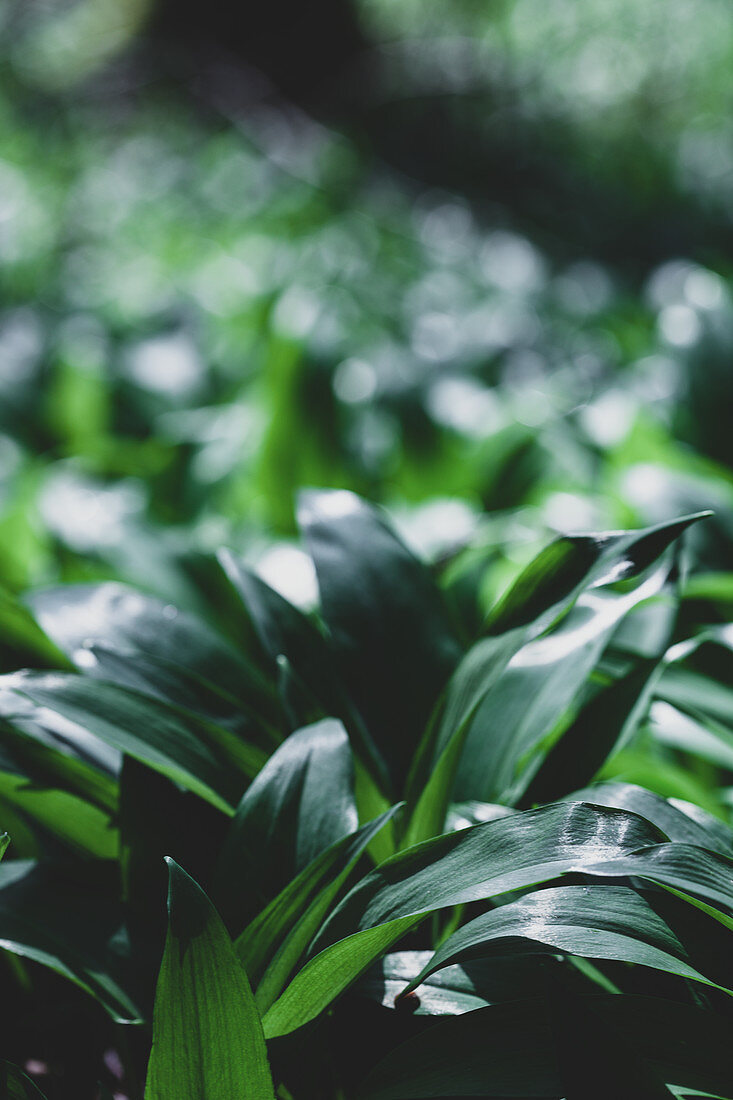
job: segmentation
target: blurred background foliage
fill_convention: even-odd
[[[696,598],[707,599],[712,620],[731,611],[733,344],[733,18],[725,0],[590,0],[581,6],[566,0],[327,0],[308,8],[279,0],[250,9],[216,0],[7,0],[0,13],[0,580],[9,593],[57,580],[119,576],[186,605],[192,556],[226,543],[245,553],[271,583],[306,606],[315,593],[310,563],[292,543],[294,495],[302,485],[345,486],[391,507],[410,542],[429,558],[445,560],[470,538],[488,603],[552,532],[650,523],[707,506],[717,514],[696,532]]]

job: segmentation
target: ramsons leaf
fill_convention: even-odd
[[[412,755],[437,700],[460,655],[460,646],[451,627],[440,594],[426,567],[409,552],[376,510],[351,493],[339,490],[303,493],[299,506],[299,523],[316,566],[323,616],[332,636],[340,672],[372,738],[389,766],[397,789],[404,781]]]
[[[406,988],[408,993],[441,967],[477,958],[538,953],[561,953],[647,966],[712,986],[731,982],[733,974],[725,964],[724,951],[727,934],[696,909],[663,895],[657,900],[626,887],[590,885],[543,889],[481,915],[462,927],[442,943],[431,960]],[[715,938],[719,948],[717,952],[702,951],[704,962],[697,958],[699,946],[705,947],[711,936]],[[707,966],[707,973],[700,973],[700,965]]]
[[[223,810],[231,812],[248,780],[258,772],[265,759],[264,754],[231,733],[190,713],[150,697],[118,686],[72,674],[42,674],[24,673],[2,678],[2,685],[29,699],[40,708],[48,708],[119,750],[138,759],[194,791]]]
[[[215,878],[215,891],[218,902],[230,926],[240,929],[245,921],[277,894],[302,870],[324,850],[356,829],[358,820],[353,790],[353,764],[349,740],[342,723],[334,719],[326,719],[293,733],[270,758],[242,797],[221,853]]]
[[[228,934],[214,907],[197,884],[174,862],[169,859],[169,929],[157,987],[153,1025],[153,1043],[145,1092],[146,1100],[265,1100],[274,1100],[274,1093],[260,1017],[245,973],[237,961]]]
[[[372,840],[392,818],[399,807],[394,807],[351,835],[336,842],[308,865],[248,926],[235,941],[235,951],[253,981],[257,983],[256,1000],[261,1011],[266,1011],[278,996],[324,920],[333,901],[360,857]]]
[[[654,842],[661,836],[654,827],[632,814],[580,804],[556,804],[450,833],[410,848],[382,864],[352,889],[330,918],[312,948],[313,955],[268,1012],[264,1022],[267,1036],[288,1033],[316,1016],[426,914],[442,908],[494,896],[553,878],[590,863],[597,865]]]
[[[487,628],[493,634],[533,623],[533,632],[539,633],[586,588],[597,587],[635,576],[647,569],[690,525],[713,514],[709,512],[700,512],[638,530],[561,536],[542,550],[538,556],[525,568],[489,616]]]

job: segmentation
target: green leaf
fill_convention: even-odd
[[[702,758],[729,770],[733,769],[733,731],[709,716],[704,717],[702,721],[662,700],[658,700],[652,706],[649,721],[649,729],[656,740],[661,744]]]
[[[100,809],[115,812],[117,805],[117,790],[118,754],[83,731],[48,711],[39,713],[38,708],[12,691],[0,690],[0,729],[2,733],[2,747],[0,751],[0,767],[12,774],[31,778],[38,783],[61,788],[81,797]]]
[[[344,721],[356,753],[381,788],[387,786],[387,776],[383,759],[355,711],[335,668],[335,655],[328,640],[308,617],[291,604],[227,551],[222,551],[219,556],[220,564],[249,614],[262,646],[269,659],[273,675],[277,675],[286,704],[297,718],[305,717],[302,686],[320,704],[324,715],[336,715]],[[286,690],[295,686],[299,691]]]
[[[45,965],[78,984],[98,1000],[110,1015],[123,1022],[138,1021],[142,1018],[140,994],[145,979],[139,970],[147,963],[144,956],[133,964],[121,908],[111,890],[104,887],[105,866],[95,861],[77,869],[66,865],[60,867],[23,860],[12,860],[0,864],[0,945],[7,950]]]
[[[713,678],[674,664],[669,665],[657,689],[658,697],[687,713],[708,715],[722,724],[733,725],[733,688]]]
[[[241,741],[233,734],[192,714],[147,696],[110,684],[71,674],[23,674],[0,678],[0,685],[13,690],[42,708],[48,708],[119,750],[136,758],[178,782],[230,814],[248,780],[257,774],[265,759],[261,751]]]
[[[221,550],[218,555],[220,565],[249,615],[261,645],[270,663],[271,673],[275,675],[278,657],[285,656],[303,681],[326,706],[333,703],[335,687],[331,654],[326,640],[312,621],[227,550]]]
[[[39,623],[49,636],[83,673],[150,693],[160,698],[198,711],[208,717],[225,723],[243,709],[249,712],[254,708],[274,721],[277,717],[274,691],[251,665],[200,618],[124,585],[112,582],[88,585],[69,585],[33,592],[27,599]]]
[[[45,1100],[45,1096],[27,1075],[16,1066],[9,1062],[0,1062],[0,1095],[5,1100]]]
[[[75,755],[76,745],[71,748],[63,737],[54,738],[49,729],[41,729],[23,715],[30,709],[28,703],[9,692],[0,692],[0,713],[10,716],[16,711],[16,718],[0,718],[0,796],[6,809],[20,813],[24,821],[32,826],[37,842],[43,841],[43,847],[57,847],[58,842],[99,858],[116,858],[118,837],[114,817],[117,807],[116,783],[110,775]]]
[[[490,1005],[539,995],[545,986],[535,958],[515,956],[511,958],[475,959],[460,965],[446,966],[415,987],[416,998],[406,1006],[417,1016],[457,1015]],[[397,1008],[406,988],[429,963],[433,956],[431,951],[404,950],[388,954],[366,973],[353,988],[353,994],[365,996],[391,1009]]]
[[[265,1012],[278,996],[322,923],[330,906],[363,852],[375,836],[392,818],[399,807],[393,807],[374,821],[364,826],[355,833],[336,842],[303,870],[250,924],[235,941],[235,951],[253,982],[257,982],[256,999],[260,1011]]]
[[[626,854],[617,859],[612,857],[601,863],[584,865],[576,868],[579,872],[607,877],[641,877],[680,894],[708,912],[729,928],[733,929],[733,917],[728,914],[733,911],[733,860],[704,849],[681,843],[652,845]]]
[[[340,490],[302,494],[298,518],[316,567],[323,617],[330,631],[342,676],[372,738],[388,765],[397,790],[403,784],[413,753],[422,735],[431,712],[460,655],[460,646],[451,628],[441,596],[426,567],[411,554],[374,509],[349,492]]]
[[[673,802],[637,785],[617,782],[605,782],[580,790],[567,797],[568,801],[583,801],[597,805],[618,807],[639,814],[660,829],[672,841],[707,848],[729,858],[733,856],[733,831],[716,818],[697,807],[687,803]]]
[[[598,778],[607,781],[620,781],[644,787],[668,799],[696,803],[718,817],[723,813],[722,802],[705,781],[704,777],[699,778],[687,768],[670,761],[661,751],[650,751],[649,743],[625,749],[615,754],[600,771]]]
[[[407,792],[408,803],[414,805],[403,839],[403,848],[418,843],[443,831],[459,762],[476,710],[502,674],[521,644],[524,632],[516,631],[497,638],[482,639],[468,653],[459,664],[448,685],[445,702],[440,718],[430,723],[419,747],[408,779]]]
[[[551,632],[524,645],[511,660],[502,675],[483,699],[475,714],[465,743],[456,781],[455,795],[460,800],[473,798],[491,802],[513,802],[522,797],[524,790],[554,742],[571,721],[573,709],[580,709],[580,695],[617,625],[631,609],[660,591],[666,579],[668,568],[662,565],[629,591],[621,592],[594,588],[582,594],[568,614]]]
[[[64,655],[39,627],[26,608],[12,595],[0,586],[0,672],[10,671],[29,665],[51,668],[71,668],[70,663]]]
[[[1,860],[7,848],[10,841],[9,835],[5,831],[5,833],[0,834],[0,858]]]
[[[270,758],[242,797],[221,852],[215,877],[215,896],[228,924],[237,930],[324,850],[356,829],[358,820],[353,790],[353,765],[349,740],[341,721],[326,719],[292,733]]]
[[[618,746],[627,742],[646,711],[661,666],[657,659],[643,659],[636,662],[630,671],[600,688],[575,715],[570,724],[550,747],[525,789],[519,804],[526,806],[553,800],[591,780],[606,760]]]
[[[118,851],[119,835],[109,813],[66,791],[34,782],[25,775],[10,774],[0,769],[0,796],[4,801],[58,841],[78,852],[102,859],[115,859]]]
[[[371,872],[346,896],[325,925],[311,951],[319,951],[296,976],[264,1018],[267,1036],[286,1034],[315,1017],[405,933],[426,914],[442,908],[487,898],[522,888],[654,844],[661,834],[641,818],[620,810],[602,809],[579,803],[557,804],[507,817],[445,835],[403,851]]]
[[[562,536],[546,547],[522,572],[489,616],[487,627],[490,633],[496,634],[533,623],[533,633],[539,633],[586,588],[596,587],[636,576],[646,569],[692,524],[713,514],[707,510],[640,530]]]
[[[13,757],[18,772],[26,771],[77,793],[101,808],[115,809],[117,797],[117,779],[121,763],[121,753],[76,724],[50,709],[35,705],[16,690],[24,675],[19,673],[12,676],[0,677],[0,717],[5,754]]]
[[[214,907],[198,885],[173,861],[169,859],[169,929],[157,986],[153,1026],[153,1042],[145,1093],[146,1100],[265,1100],[275,1098],[260,1017],[245,973],[237,961],[228,934]]]
[[[410,992],[441,967],[494,955],[559,953],[647,966],[681,977],[726,989],[733,976],[730,972],[716,979],[711,972],[700,973],[697,948],[713,935],[724,951],[728,934],[695,909],[663,895],[656,900],[625,887],[589,885],[543,889],[483,914],[466,924],[441,944],[428,964],[410,983],[405,992]],[[715,961],[706,950],[705,960],[711,968]],[[717,970],[724,962],[724,957],[718,957]]]

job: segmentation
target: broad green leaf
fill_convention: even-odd
[[[35,782],[27,776],[9,773],[0,767],[0,797],[28,820],[36,824],[56,841],[60,841],[78,852],[102,859],[115,859],[118,851],[119,835],[109,813],[67,791]]]
[[[407,932],[419,922],[420,917],[408,916],[365,929],[355,935],[338,941],[313,958],[298,972],[279,998],[266,1013],[262,1021],[267,1039],[289,1034],[312,1020],[326,1008]]]
[[[709,512],[701,512],[639,530],[561,536],[545,548],[522,572],[489,616],[487,628],[493,635],[533,623],[533,632],[539,633],[586,588],[597,587],[636,576],[645,570],[692,524],[713,514]]]
[[[329,920],[317,945],[323,946],[345,934],[403,916],[423,914],[437,909],[491,897],[563,874],[575,866],[621,858],[646,845],[655,845],[663,835],[653,825],[626,811],[580,803],[556,803],[460,830],[414,846],[380,865],[353,888]]]
[[[410,1100],[443,1097],[551,1098],[558,1100],[567,1094],[553,1032],[553,1014],[549,1002],[538,1000],[496,1005],[439,1021],[420,1034],[397,1047],[374,1068],[358,1091],[359,1100]],[[650,997],[617,995],[586,997],[578,1001],[597,1019],[601,1037],[609,1035],[608,1053],[613,1056],[615,1033],[620,1034],[626,1044],[664,1083],[709,1090],[730,1097],[730,1063],[729,1022],[704,1008]]]
[[[328,640],[305,614],[291,604],[227,551],[222,551],[219,556],[220,564],[249,614],[262,646],[270,661],[272,672],[281,671],[283,657],[287,662],[290,679],[296,678],[322,707],[324,714],[338,716],[345,722],[355,750],[382,788],[387,782],[384,760],[355,712],[336,670],[335,657]],[[280,675],[281,691],[288,678]],[[292,693],[288,693],[287,702],[292,710]],[[300,714],[302,707],[296,706],[296,714]]]
[[[72,666],[65,656],[39,627],[27,609],[12,595],[0,585],[0,672],[12,671],[25,666],[66,669]]]
[[[331,654],[326,640],[313,622],[228,551],[223,549],[218,556],[220,565],[248,613],[274,675],[279,655],[285,656],[304,682],[325,705],[333,702],[334,680]]]
[[[215,877],[215,892],[218,903],[229,925],[236,929],[281,891],[291,880],[324,850],[356,829],[358,820],[353,790],[353,764],[349,740],[342,723],[334,719],[326,719],[292,733],[270,758],[242,797],[221,852]]]
[[[679,611],[679,595],[678,586],[670,584],[658,597],[648,600],[623,619],[614,633],[609,648],[609,654],[614,654],[645,659],[661,659],[668,649]]]
[[[327,923],[312,948],[313,955],[264,1017],[267,1036],[289,1033],[317,1015],[426,914],[442,908],[498,895],[617,857],[656,842],[660,835],[655,828],[632,813],[577,804],[555,804],[443,835],[402,852],[375,869],[346,896]]]
[[[19,693],[41,708],[47,708],[76,724],[115,748],[138,759],[187,787],[230,814],[248,780],[256,775],[265,760],[261,751],[241,741],[229,731],[153,698],[110,684],[71,674],[40,674],[24,673],[2,678],[0,684]]]
[[[661,746],[651,750],[648,742],[622,750],[609,759],[598,774],[598,780],[629,783],[646,788],[667,799],[678,799],[696,803],[718,818],[724,814],[722,801],[706,782],[704,777],[698,777],[689,769],[676,764],[665,755]]]
[[[680,843],[667,843],[653,846],[626,853],[621,858],[575,867],[579,872],[607,877],[635,877],[643,878],[678,893],[709,913],[728,928],[733,928],[733,859],[702,848]]]
[[[457,1015],[490,1005],[538,995],[544,990],[544,978],[535,959],[519,956],[505,959],[499,958],[470,960],[461,965],[447,966],[434,973],[415,988],[416,998],[410,1000],[406,1008],[417,1016]],[[433,956],[431,951],[404,950],[388,954],[366,973],[353,988],[354,994],[368,997],[391,1009],[400,1009],[400,1001],[407,987],[426,968]]]
[[[57,841],[99,858],[116,858],[118,837],[113,818],[117,808],[117,787],[110,777],[83,761],[63,751],[63,742],[54,748],[21,731],[5,720],[0,719],[0,796],[5,806],[18,811],[29,824],[34,822],[37,839],[43,834],[54,846]],[[9,713],[7,694],[0,706]]]
[[[719,816],[710,813],[699,805],[677,797],[671,796],[668,800],[670,804],[683,813],[686,817],[690,818],[703,828],[708,835],[705,843],[699,842],[699,846],[708,847],[725,855],[733,855],[733,829],[722,821]],[[677,839],[673,837],[669,839]]]
[[[655,681],[659,675],[660,665],[657,659],[640,659],[629,672],[599,689],[578,711],[567,728],[559,731],[558,739],[550,746],[525,788],[519,804],[526,806],[551,801],[591,780],[608,757],[622,744],[628,741],[648,708]]]
[[[235,941],[235,951],[253,983],[257,983],[256,1000],[262,1013],[267,1010],[279,994],[323,922],[334,899],[373,838],[392,818],[399,807],[394,807],[353,834],[336,842],[312,861],[248,926]]]
[[[10,839],[9,835],[6,833],[2,833],[0,836],[0,859],[1,859],[8,846]]]
[[[410,815],[403,839],[403,848],[442,833],[462,751],[477,709],[504,671],[521,644],[523,631],[515,631],[497,638],[482,639],[470,650],[459,664],[448,685],[444,706],[439,718],[434,716],[419,747],[408,779],[407,799],[414,807]]]
[[[464,802],[450,804],[446,820],[446,832],[465,828],[469,826],[495,820],[502,817],[510,816],[520,811],[515,808],[472,800]]]
[[[0,1095],[5,1100],[45,1100],[44,1095],[27,1075],[18,1067],[8,1062],[0,1062]]]
[[[410,992],[440,968],[476,958],[541,953],[560,953],[647,966],[681,977],[724,988],[733,983],[733,973],[729,971],[717,976],[711,971],[717,960],[705,941],[713,937],[718,945],[717,969],[727,970],[719,948],[725,949],[728,934],[695,909],[675,899],[646,897],[626,887],[590,885],[543,889],[483,914],[466,924],[441,944],[432,959],[410,983],[405,992]],[[700,952],[709,968],[706,973],[700,972]]]
[[[282,741],[282,733],[275,723],[282,724],[285,717],[276,713],[272,705],[263,712],[256,713],[250,705],[205,681],[190,668],[181,669],[169,661],[147,654],[127,654],[95,645],[87,649],[89,666],[84,671],[89,675],[93,669],[94,677],[156,698],[192,713],[229,731],[237,737],[269,752]]]
[[[671,841],[707,848],[727,857],[733,856],[733,831],[720,821],[699,808],[686,803],[675,803],[637,785],[623,783],[605,782],[577,791],[568,797],[568,801],[582,801],[604,806],[613,806],[631,811],[645,818],[666,834]]]
[[[198,617],[119,583],[109,583],[86,585],[69,585],[33,592],[27,598],[34,615],[47,634],[84,674],[130,686],[193,709],[198,696],[202,713],[217,720],[235,715],[237,707],[258,710],[273,719],[276,715],[273,690],[240,654]]]
[[[700,720],[659,699],[652,706],[649,718],[649,728],[654,737],[659,743],[702,758],[729,770],[733,769],[733,731],[709,716]]]
[[[699,673],[672,663],[667,669],[657,689],[657,697],[688,713],[708,715],[729,726],[733,726],[733,688],[729,685],[719,682],[710,676]]]
[[[133,965],[121,908],[109,889],[101,887],[105,874],[104,865],[96,863],[74,870],[68,865],[56,867],[24,860],[12,860],[0,864],[0,947],[49,967],[78,984],[98,1000],[110,1015],[123,1022],[140,1020],[142,1016],[139,994],[143,981],[137,967],[147,965],[143,957]]]
[[[237,961],[229,936],[214,907],[198,885],[172,860],[168,860],[170,881],[169,894],[169,928],[157,986],[153,1025],[153,1043],[145,1092],[147,1100],[274,1100],[274,1093],[260,1017],[245,972]]]
[[[316,567],[323,617],[331,633],[341,674],[374,742],[387,762],[397,789],[403,784],[413,754],[437,700],[460,656],[460,647],[452,629],[439,592],[426,567],[411,554],[374,509],[349,492],[340,490],[302,494],[298,518]]]
[[[39,777],[55,782],[105,809],[114,809],[117,801],[117,780],[121,764],[121,753],[81,727],[48,708],[39,707],[13,689],[17,682],[15,677],[0,678],[0,721],[5,752],[11,754],[19,771],[26,770]]]
[[[510,661],[505,671],[483,699],[476,712],[466,739],[456,781],[455,796],[460,800],[474,798],[491,802],[512,802],[521,797],[528,782],[551,746],[572,718],[572,710],[580,705],[578,697],[619,622],[634,607],[660,591],[666,579],[668,569],[663,565],[647,576],[631,591],[619,592],[595,588],[582,593],[571,610],[553,631],[524,645]]]

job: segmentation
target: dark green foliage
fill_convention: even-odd
[[[113,586],[58,589],[30,599],[46,633],[79,667],[7,673],[1,679],[0,807],[13,841],[0,870],[0,938],[9,957],[38,963],[78,983],[112,1018],[136,1027],[144,1053],[153,1037],[145,1099],[419,1100],[429,1097],[665,1097],[687,1089],[733,1096],[727,1045],[732,1007],[733,834],[723,819],[724,766],[699,785],[704,805],[622,781],[628,758],[681,775],[680,756],[710,768],[710,738],[724,748],[733,735],[727,683],[728,627],[680,623],[679,537],[697,516],[643,531],[561,539],[527,567],[481,629],[461,643],[440,584],[369,505],[341,492],[308,495],[303,523],[317,564],[321,618],[298,611],[230,555],[222,556],[219,591],[231,598],[240,646],[209,625]],[[130,1097],[142,1100],[145,1058],[122,1051]],[[692,724],[670,749],[671,711]],[[164,855],[169,867],[168,929],[164,939]],[[25,1079],[6,1069],[18,1096]]]

